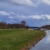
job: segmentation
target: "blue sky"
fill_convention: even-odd
[[[25,20],[26,21],[26,25],[32,26],[36,26],[40,27],[38,26],[49,25],[50,23],[50,0],[0,0],[0,22],[14,23],[20,23],[20,21]]]

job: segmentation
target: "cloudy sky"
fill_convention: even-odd
[[[3,22],[12,23],[20,23],[20,21],[25,20],[26,21],[26,25],[33,26],[41,26],[45,25],[50,24],[50,0],[0,0],[0,22],[5,21]]]

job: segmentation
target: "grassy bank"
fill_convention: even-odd
[[[45,34],[44,34],[44,31],[40,31],[40,30],[34,30],[33,32],[32,30],[26,30],[26,29],[16,29],[16,30],[0,30],[0,50],[21,50],[22,49],[22,50],[26,50],[26,48],[29,48],[31,46],[30,44],[33,44],[33,45],[39,41],[42,37],[44,37]],[[23,49],[22,48],[23,48]],[[27,50],[28,50],[28,49]]]

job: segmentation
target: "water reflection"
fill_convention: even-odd
[[[30,50],[50,50],[50,30],[46,31],[44,32],[46,32],[46,36],[39,42],[38,41],[38,45],[37,43],[34,48],[33,46]]]

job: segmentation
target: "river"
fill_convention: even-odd
[[[34,47],[32,46],[30,50],[50,50],[50,30],[46,30],[48,31],[44,31],[46,32],[46,36],[35,45]]]

